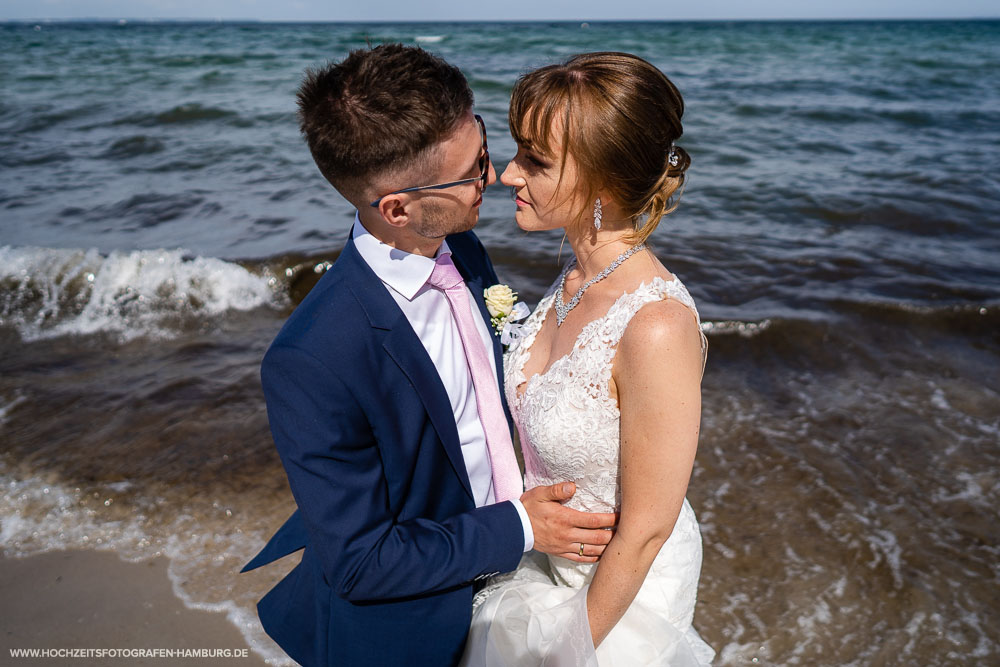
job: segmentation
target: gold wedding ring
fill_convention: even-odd
[[[584,545],[581,541],[579,548],[579,554],[582,558],[584,555]]]

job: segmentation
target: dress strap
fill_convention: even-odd
[[[668,299],[674,299],[689,309],[695,319],[701,339],[703,370],[707,355],[707,340],[701,328],[700,317],[693,299],[688,291],[678,278],[669,281],[657,276],[648,283],[643,283],[634,291],[623,294],[612,306],[598,328],[594,332],[605,345],[617,347],[632,318],[645,304]]]

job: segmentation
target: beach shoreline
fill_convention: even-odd
[[[0,557],[0,590],[4,591],[0,605],[4,638],[1,663],[13,665],[34,663],[37,657],[14,657],[13,649],[78,649],[75,657],[49,657],[44,661],[49,665],[206,665],[230,664],[240,667],[255,667],[267,664],[223,614],[187,608],[175,595],[168,574],[168,558],[162,557],[140,562],[126,562],[112,552],[69,550],[42,553],[23,558]],[[102,657],[90,649],[106,650]]]

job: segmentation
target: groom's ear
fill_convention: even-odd
[[[381,216],[386,223],[394,227],[400,228],[405,226],[411,221],[410,210],[414,201],[404,193],[390,195],[383,197],[378,206],[378,210]]]

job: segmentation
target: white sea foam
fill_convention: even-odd
[[[913,655],[915,650],[916,644],[921,635],[924,631],[923,626],[927,616],[923,611],[917,611],[907,624],[904,630],[909,637],[903,651],[903,655]]]
[[[274,277],[254,274],[240,265],[215,258],[192,257],[183,250],[140,250],[102,255],[93,249],[16,248],[5,246],[0,248],[0,323],[14,325],[25,340],[35,340],[67,335],[115,332],[125,341],[143,335],[169,337],[172,333],[171,323],[182,317],[213,317],[229,311],[245,311],[264,306],[278,306],[283,303]]]
[[[902,549],[895,534],[885,529],[874,529],[866,535],[866,539],[872,551],[873,560],[867,564],[871,568],[875,568],[883,559],[890,570],[893,578],[894,586],[897,590],[902,588],[903,582],[901,566],[902,554]]]
[[[974,502],[981,502],[987,498],[980,478],[985,479],[987,484],[996,484],[996,474],[989,470],[985,470],[977,474],[962,472],[955,474],[955,480],[964,484],[964,488],[951,494],[944,486],[935,489],[932,497],[933,503],[945,503],[960,500]]]
[[[446,35],[417,35],[414,40],[418,43],[439,43],[443,41],[446,37]]]
[[[759,322],[727,321],[703,321],[701,324],[702,331],[707,335],[714,335],[737,334],[744,337],[752,337],[768,329],[771,325],[771,320],[766,319]]]
[[[797,619],[798,626],[806,634],[813,635],[818,632],[817,626],[821,624],[830,624],[833,620],[833,616],[828,602],[821,597],[815,599],[814,603],[811,609],[805,609],[801,611]]]
[[[947,400],[944,391],[940,388],[935,388],[930,399],[931,404],[942,410],[952,410],[951,406]]]
[[[769,652],[766,645],[762,645],[757,642],[740,643],[736,642],[731,642],[719,650],[716,660],[717,665],[764,665],[769,664],[768,656]]]
[[[24,395],[17,392],[12,398],[8,399],[0,398],[0,426],[2,426],[6,423],[10,411],[27,398]]]

